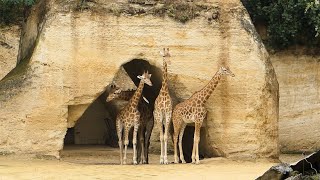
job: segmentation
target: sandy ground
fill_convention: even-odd
[[[118,165],[119,161],[118,148],[109,148],[100,146],[80,147],[67,147],[63,152],[61,160],[29,159],[4,156],[0,158],[0,180],[13,179],[151,179],[195,179],[199,180],[204,179],[242,179],[246,180],[255,178],[262,174],[273,165],[278,163],[262,160],[254,162],[248,162],[236,161],[223,158],[212,158],[201,160],[201,165],[187,164],[179,164],[159,165],[159,155],[151,154],[149,165]],[[300,156],[285,155],[281,157],[289,163],[296,161]],[[132,163],[132,151],[130,150],[128,155],[129,163]],[[173,156],[171,155],[168,160],[173,161]]]

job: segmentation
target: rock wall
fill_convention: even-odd
[[[59,152],[63,147],[63,141],[68,125],[69,107],[79,108],[78,114],[85,110],[84,106],[88,106],[102,93],[111,82],[121,65],[133,59],[145,59],[153,65],[162,68],[162,59],[157,52],[163,47],[170,47],[172,55],[172,64],[168,67],[170,91],[180,101],[188,98],[208,82],[221,65],[228,65],[237,77],[233,78],[224,78],[206,104],[209,112],[205,123],[204,136],[201,140],[209,156],[213,155],[234,158],[278,158],[278,84],[266,50],[258,37],[247,13],[240,1],[197,1],[198,11],[187,17],[187,22],[181,24],[183,14],[172,15],[178,6],[163,12],[163,4],[157,3],[152,5],[138,4],[129,4],[125,1],[108,1],[95,7],[90,1],[81,12],[75,11],[70,2],[46,0],[43,5],[49,11],[44,15],[39,12],[27,21],[34,22],[38,17],[46,18],[40,23],[33,23],[38,31],[35,49],[28,60],[23,60],[7,77],[0,82],[0,151],[4,153],[48,155],[59,157]],[[20,52],[30,52],[31,45],[22,46]],[[184,8],[194,2],[184,3]],[[27,44],[23,39],[21,44]],[[157,17],[157,13],[163,13]]]
[[[279,104],[279,133],[280,147],[281,151],[286,153],[291,152],[313,151],[320,148],[320,142],[318,141],[320,134],[319,128],[320,124],[319,118],[320,116],[320,70],[320,56],[296,49],[272,54],[271,59],[275,69],[278,78],[280,99]]]
[[[3,78],[16,66],[19,46],[20,28],[20,27],[16,25],[14,26],[10,26],[0,27],[0,80]]]

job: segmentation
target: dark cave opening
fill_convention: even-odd
[[[162,82],[162,73],[161,69],[155,66],[151,65],[148,61],[141,59],[133,59],[123,65],[124,69],[125,69],[129,76],[135,84],[137,87],[140,81],[141,80],[137,78],[138,75],[142,75],[144,71],[148,71],[151,75],[152,73],[151,80],[153,85],[151,86],[145,85],[144,87],[143,94],[150,102],[150,106],[152,106],[153,107],[155,99],[156,99],[160,90]]]
[[[106,98],[109,93],[110,88],[106,88],[106,91],[101,94],[96,100],[92,102],[81,116],[77,121],[74,127],[68,128],[64,141],[64,145],[104,145],[114,147],[118,147],[118,139],[116,131],[115,123],[117,114],[124,106],[127,102],[116,100],[112,102],[106,102]],[[122,65],[127,74],[137,87],[140,81],[136,76],[141,75],[144,71],[148,71],[152,75],[151,80],[154,86],[145,85],[142,95],[147,98],[149,102],[149,106],[153,109],[154,102],[161,87],[162,75],[161,70],[155,66],[151,65],[148,61],[140,59],[134,59]],[[132,131],[129,138],[130,142],[129,146],[131,147]]]
[[[112,126],[109,121],[110,117],[110,114],[108,110],[108,107],[105,101],[106,96],[106,92],[104,92],[86,108],[82,115],[78,119],[73,127],[68,128],[65,136],[64,143],[66,145],[107,145],[112,146],[114,143],[112,136],[110,133]],[[77,108],[72,108],[75,109]]]

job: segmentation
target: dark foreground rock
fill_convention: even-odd
[[[281,180],[286,178],[289,177],[289,173],[293,171],[289,164],[285,163],[283,163],[273,166],[261,176],[256,179],[257,180]]]
[[[285,180],[283,179],[290,180],[320,180],[320,173],[319,175],[320,167],[320,151],[318,151],[311,154],[306,157],[295,163],[290,165],[286,163],[282,163],[275,166],[273,166],[261,176],[256,179],[258,180]]]

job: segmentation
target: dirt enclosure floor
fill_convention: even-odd
[[[151,154],[149,165],[119,165],[119,153],[117,148],[112,148],[101,146],[74,146],[65,148],[63,152],[60,160],[50,159],[44,159],[34,158],[30,159],[5,156],[0,157],[0,180],[13,179],[167,179],[165,180],[174,179],[195,179],[199,180],[206,179],[242,179],[247,180],[254,179],[260,175],[272,166],[278,163],[262,160],[251,162],[236,161],[223,158],[209,158],[201,160],[201,164],[197,165],[191,164],[179,164],[159,165],[159,155]],[[293,156],[285,155],[281,157],[286,161],[290,163],[295,161],[301,156]],[[128,164],[132,163],[132,151],[130,148],[128,156]],[[173,156],[169,155],[169,161],[173,161]]]

